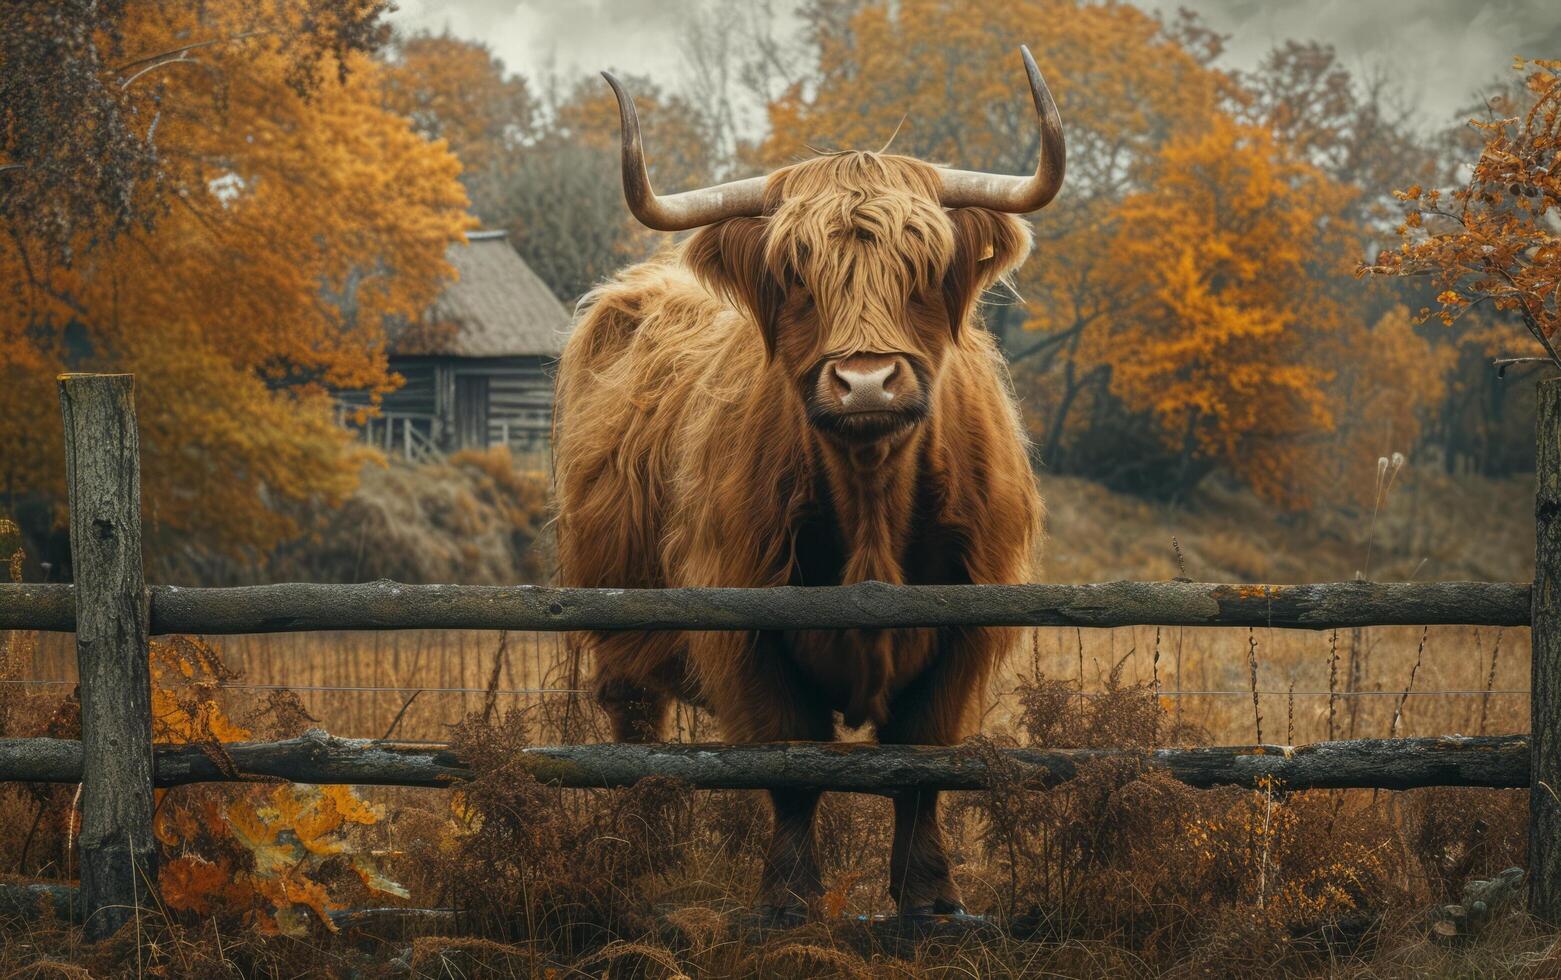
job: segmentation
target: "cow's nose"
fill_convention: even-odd
[[[885,407],[894,401],[895,395],[892,386],[901,367],[899,358],[849,358],[830,365],[830,369],[836,393],[843,408],[860,411]]]

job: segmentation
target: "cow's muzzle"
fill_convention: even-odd
[[[874,441],[903,431],[921,422],[928,413],[929,403],[926,373],[915,358],[902,354],[861,353],[837,358],[826,358],[815,369],[808,405],[809,422],[820,430],[847,441],[860,442]]]

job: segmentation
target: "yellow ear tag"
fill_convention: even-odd
[[[986,246],[982,255],[980,256],[979,261],[983,262],[992,259],[995,253],[992,245],[989,241]]]

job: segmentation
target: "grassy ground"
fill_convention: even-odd
[[[466,791],[365,790],[385,813],[356,843],[385,857],[385,872],[410,890],[404,904],[463,909],[459,919],[297,938],[261,938],[232,916],[147,915],[139,955],[128,937],[114,950],[85,951],[69,931],[33,922],[9,927],[0,967],[41,975],[45,959],[108,974],[152,967],[168,975],[341,973],[387,969],[424,976],[779,976],[1552,975],[1561,968],[1551,937],[1519,916],[1503,916],[1476,942],[1449,946],[1428,937],[1426,909],[1456,899],[1464,881],[1523,862],[1524,792],[1435,790],[1407,793],[1198,791],[1108,767],[1046,794],[1015,786],[953,797],[946,814],[968,903],[1003,929],[907,944],[857,919],[886,911],[887,802],[843,796],[828,802],[822,832],[828,892],[824,920],[781,935],[758,936],[744,925],[766,811],[754,794],[696,792],[659,784],[613,794],[545,790],[514,771],[506,756],[523,739],[555,741],[566,716],[574,738],[600,737],[594,714],[570,714],[571,671],[556,636],[465,632],[238,637],[220,643],[222,659],[239,674],[218,697],[233,718],[268,716],[276,734],[316,724],[342,735],[454,739],[482,763],[483,777]],[[986,711],[982,734],[997,743],[1153,745],[1264,741],[1527,730],[1527,630],[1444,628],[1313,632],[1198,629],[1038,630],[1025,634]],[[1519,482],[1458,481],[1410,472],[1380,509],[1278,519],[1244,494],[1214,487],[1178,510],[1114,495],[1077,480],[1048,481],[1051,531],[1043,577],[1050,582],[1172,577],[1279,582],[1349,578],[1359,570],[1377,579],[1527,579],[1531,568],[1530,488]],[[71,801],[9,789],[0,805],[0,869],[45,877],[68,874]],[[65,638],[42,638],[8,669],[33,678],[72,681],[71,652]],[[68,687],[37,686],[6,710],[41,729]],[[213,787],[180,790],[180,806],[259,790]],[[680,711],[678,736],[709,739],[719,732]],[[275,710],[280,685],[295,691],[300,714]],[[23,861],[19,847],[35,818],[40,824]]]

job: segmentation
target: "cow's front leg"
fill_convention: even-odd
[[[979,696],[984,690],[998,650],[999,634],[985,628],[940,630],[938,653],[931,664],[892,703],[890,721],[878,731],[879,742],[886,744],[956,745],[967,733],[965,726]],[[946,914],[964,912],[961,894],[953,878],[939,816],[938,791],[903,793],[894,799],[895,826],[890,865],[890,891],[902,915]]]
[[[691,640],[691,659],[699,671],[700,688],[732,742],[831,741],[834,733],[832,712],[801,675],[779,636],[764,634],[705,634]],[[821,794],[815,791],[772,790],[773,832],[765,857],[759,892],[760,912],[773,924],[792,924],[802,921],[823,891],[817,856],[815,818]]]
[[[774,823],[772,838],[766,854],[760,888],[761,912],[770,924],[783,925],[801,924],[823,892],[817,856],[816,813],[821,794],[815,791],[770,790]]]

